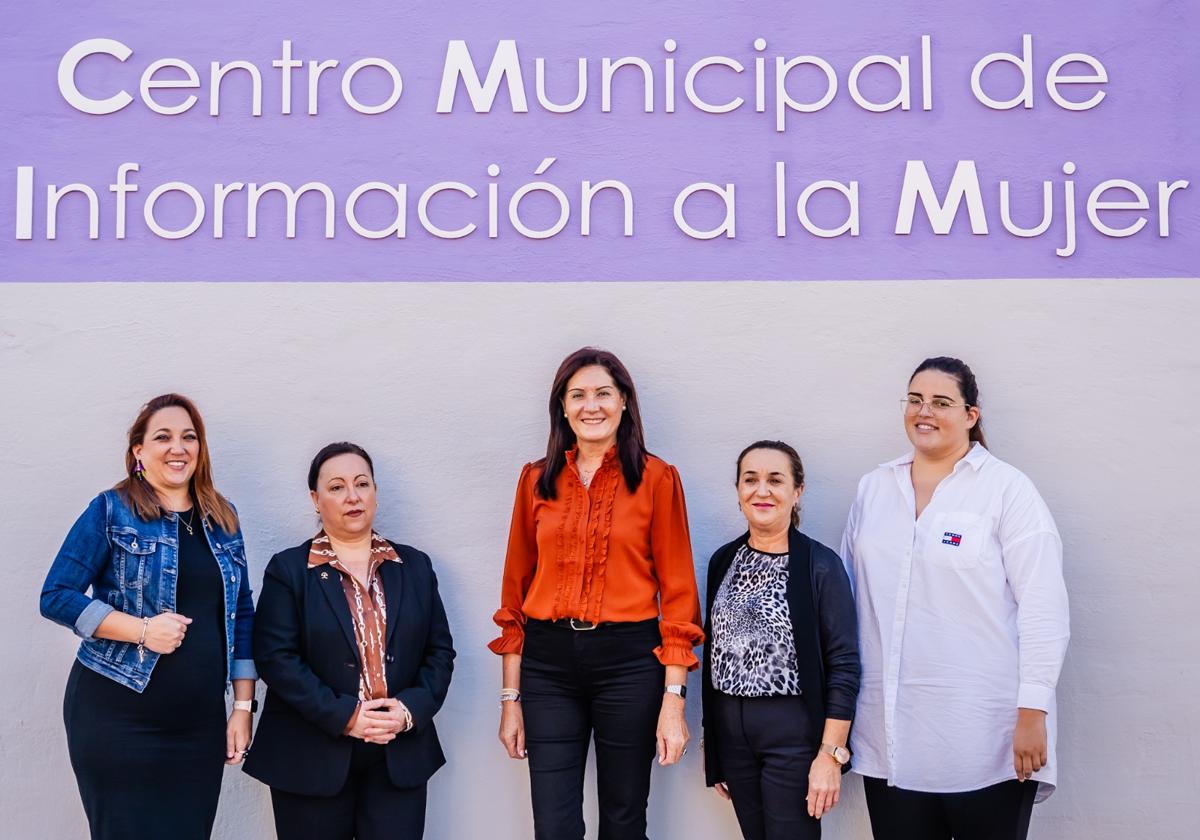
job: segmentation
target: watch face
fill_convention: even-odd
[[[850,761],[850,753],[845,747],[836,747],[834,751],[834,759],[840,764],[844,765]]]

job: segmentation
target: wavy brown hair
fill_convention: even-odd
[[[149,521],[161,517],[166,512],[157,493],[149,483],[135,475],[137,460],[133,453],[133,447],[143,444],[149,422],[156,413],[164,408],[177,407],[187,412],[198,439],[199,447],[196,464],[189,490],[203,517],[210,518],[226,533],[232,534],[238,529],[238,517],[232,506],[214,487],[210,459],[203,420],[194,403],[183,395],[168,393],[154,398],[142,407],[129,430],[125,461],[127,476],[115,485],[115,489],[143,520]]]
[[[568,382],[574,374],[584,367],[601,366],[607,371],[626,403],[626,409],[622,414],[617,433],[617,453],[626,485],[630,493],[636,492],[641,482],[647,455],[636,392],[631,375],[614,353],[593,347],[583,347],[564,359],[554,377],[549,400],[550,433],[548,439],[546,457],[539,463],[544,467],[537,483],[537,493],[541,498],[551,500],[556,497],[556,481],[566,463],[566,452],[576,444],[576,436],[564,414],[563,403]]]

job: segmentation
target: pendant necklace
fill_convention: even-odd
[[[189,536],[194,535],[194,531],[192,523],[195,511],[195,505],[189,510],[189,517],[187,521],[184,520],[181,512],[176,512],[179,521],[187,530]]]

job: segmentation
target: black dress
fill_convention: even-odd
[[[181,647],[156,661],[147,689],[140,694],[75,662],[69,677],[64,698],[64,714],[70,758],[94,840],[126,840],[167,837],[173,840],[205,840],[210,836],[220,792],[225,754],[225,669],[224,590],[221,572],[198,522],[192,535],[179,523],[179,565],[176,613],[192,618]]]

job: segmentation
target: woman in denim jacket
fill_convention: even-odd
[[[65,691],[64,713],[70,757],[93,838],[170,837],[174,840],[208,838],[211,832],[221,785],[223,763],[239,764],[249,746],[256,674],[252,656],[253,605],[238,517],[231,504],[214,489],[202,418],[189,399],[167,393],[144,405],[129,431],[125,479],[95,498],[73,526],[50,569],[41,594],[41,614],[68,627],[83,639]],[[224,692],[233,682],[234,709],[226,721]]]

